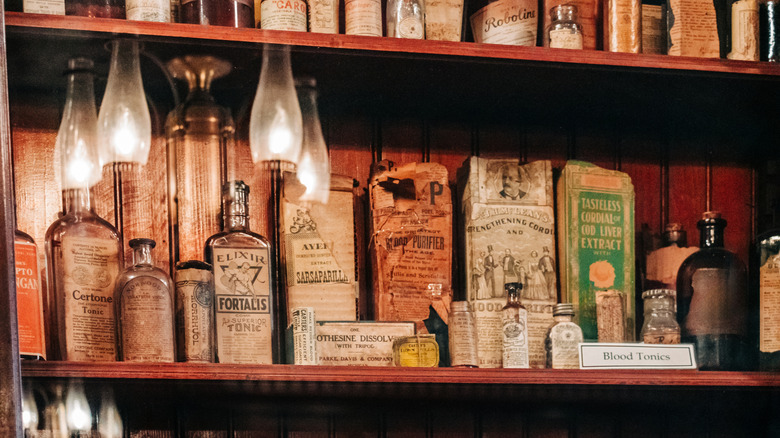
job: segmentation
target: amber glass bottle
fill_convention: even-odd
[[[705,212],[698,224],[701,238],[699,250],[688,257],[681,265],[677,278],[677,304],[678,320],[682,329],[682,342],[695,344],[697,363],[700,370],[739,370],[748,368],[750,363],[750,351],[747,340],[747,317],[748,295],[746,270],[744,265],[735,254],[725,249],[723,236],[726,222],[718,212]]]

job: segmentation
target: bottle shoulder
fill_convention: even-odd
[[[255,247],[266,248],[270,247],[270,241],[261,235],[250,231],[223,231],[208,238],[205,243],[206,248],[223,247],[239,247],[243,246],[248,247]]]
[[[89,237],[111,239],[120,242],[119,234],[116,229],[112,224],[96,215],[92,214],[66,214],[54,221],[47,230],[46,235],[46,241],[53,240],[60,241],[64,235],[69,235],[75,237]]]
[[[116,283],[117,293],[120,294],[124,291],[124,286],[134,280],[146,278],[147,279],[159,281],[171,294],[172,290],[172,281],[169,275],[163,270],[154,266],[148,266],[144,265],[140,266],[136,265],[129,268],[122,272],[117,278]]]
[[[680,266],[679,271],[681,273],[687,272],[692,273],[697,270],[706,268],[738,269],[736,270],[745,271],[745,264],[732,252],[723,248],[701,248],[686,258]]]

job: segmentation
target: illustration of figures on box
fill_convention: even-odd
[[[312,233],[316,231],[317,227],[316,223],[311,217],[309,211],[305,209],[298,209],[294,218],[293,216],[293,222],[290,228],[290,234],[305,233]]]
[[[518,282],[523,284],[522,299],[541,300],[557,299],[557,294],[555,269],[555,262],[551,255],[548,247],[543,247],[543,253],[541,258],[536,250],[532,250],[527,261],[516,256],[510,248],[505,249],[500,257],[496,256],[492,245],[487,245],[487,251],[482,251],[474,260],[471,276],[471,288],[477,300],[497,298],[504,298],[504,283]]]

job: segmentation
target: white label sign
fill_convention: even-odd
[[[621,343],[580,343],[580,369],[697,369],[695,359],[693,344],[664,345]]]

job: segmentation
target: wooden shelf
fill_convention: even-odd
[[[559,370],[537,369],[522,370],[494,369],[419,368],[338,367],[281,365],[255,366],[220,364],[189,364],[183,363],[165,364],[114,363],[108,364],[68,362],[23,362],[22,367],[23,376],[29,378],[53,378],[177,380],[221,381],[310,382],[453,384],[462,385],[616,385],[638,387],[780,387],[780,373],[748,372],[722,372],[687,370],[610,370],[606,371],[586,370]]]
[[[28,31],[38,34],[47,33],[72,35],[77,33],[90,32],[119,35],[192,39],[219,42],[288,44],[305,48],[371,51],[379,55],[398,53],[408,56],[412,54],[424,56],[448,56],[586,65],[595,66],[641,68],[659,70],[684,70],[702,72],[748,74],[772,76],[780,76],[780,65],[764,62],[754,62],[657,55],[641,55],[588,50],[572,50],[470,43],[402,39],[263,30],[171,23],[158,23],[122,20],[6,12],[6,24],[10,32]]]

